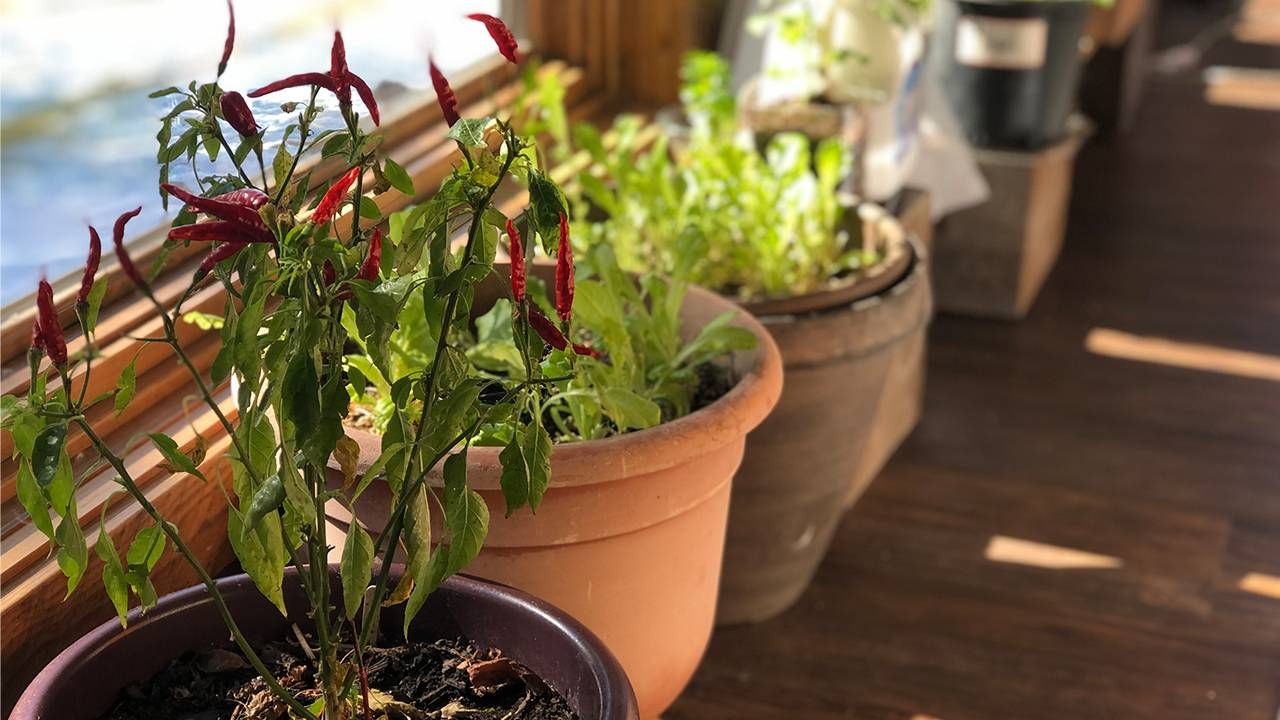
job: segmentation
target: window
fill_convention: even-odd
[[[87,220],[102,230],[122,210],[142,204],[144,212],[130,227],[138,234],[165,221],[157,193],[156,140],[157,121],[174,101],[146,97],[151,91],[193,78],[211,79],[221,49],[227,11],[221,2],[180,0],[38,2],[11,3],[0,31],[0,69],[6,82],[0,104],[0,304],[7,304],[31,292],[42,267],[52,279],[77,269],[84,259]],[[431,96],[425,68],[428,46],[445,72],[454,73],[481,60],[492,48],[483,26],[465,19],[465,12],[499,13],[499,0],[383,0],[341,3],[338,17],[304,0],[238,4],[236,51],[222,81],[223,87],[245,91],[292,73],[326,69],[333,22],[341,22],[352,68],[371,83],[388,119]],[[279,105],[289,99],[306,100],[305,89],[251,101],[259,123],[267,127],[266,156],[269,163],[287,120]],[[190,168],[175,164],[173,182],[193,186]]]

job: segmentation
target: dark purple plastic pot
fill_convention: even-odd
[[[432,594],[409,630],[412,639],[425,640],[446,637],[464,637],[484,647],[493,647],[524,664],[561,693],[584,720],[638,720],[638,711],[633,691],[618,662],[595,635],[561,611],[513,588],[467,577],[453,577]],[[109,711],[127,685],[151,678],[180,654],[225,643],[229,637],[203,585],[166,595],[145,617],[131,612],[127,630],[113,619],[84,636],[56,657],[28,686],[10,716],[10,720],[96,720]],[[243,631],[251,641],[284,638],[291,622],[307,627],[305,597],[295,582],[296,573],[291,567],[286,574],[285,595],[290,618],[283,617],[259,592],[245,574],[218,580],[218,585]],[[384,610],[383,626],[398,628],[402,623],[401,607]]]

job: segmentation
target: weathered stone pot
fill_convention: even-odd
[[[698,288],[690,288],[681,314],[685,333],[691,337],[706,323],[725,312],[737,313],[736,323],[752,331],[760,341],[756,350],[737,353],[732,362],[742,375],[733,389],[714,403],[680,419],[650,429],[595,441],[555,445],[551,459],[552,479],[536,515],[525,510],[502,518],[499,448],[472,448],[469,453],[469,483],[493,509],[486,546],[466,572],[514,586],[561,607],[599,635],[621,662],[636,690],[642,719],[655,720],[683,690],[700,661],[713,628],[732,479],[741,462],[747,433],[761,422],[776,403],[782,387],[782,360],[770,335],[758,321],[725,298]],[[390,507],[385,485],[375,482],[356,504],[357,517],[370,527],[383,527]],[[363,468],[378,458],[380,437],[347,429],[360,445]],[[500,283],[477,288],[476,312],[484,312],[502,292]],[[536,265],[534,271],[552,277],[550,268]]]
[[[595,635],[560,610],[506,586],[455,576],[442,585],[429,599],[410,627],[410,636],[417,640],[464,637],[484,647],[496,648],[525,665],[563,695],[584,720],[636,720],[636,701],[620,665]],[[148,680],[181,654],[221,646],[229,636],[205,587],[197,586],[162,597],[157,606],[143,616],[135,609],[126,630],[113,618],[86,635],[55,658],[30,684],[11,713],[10,720],[98,720],[114,706],[126,686]],[[262,596],[248,576],[238,575],[216,581],[238,624],[251,641],[285,638],[293,622],[306,629],[310,624],[306,599],[296,580],[296,570],[288,568],[285,577],[285,597],[290,613],[287,618]],[[383,610],[382,627],[400,628],[403,605]]]
[[[735,477],[717,622],[723,624],[761,621],[784,611],[800,597],[824,556],[833,533],[845,510],[857,500],[919,418],[923,394],[926,329],[933,311],[926,258],[900,228],[888,234],[887,259],[865,274],[844,285],[809,295],[745,305],[766,325],[781,350],[787,383],[775,411],[749,435],[743,465]]]

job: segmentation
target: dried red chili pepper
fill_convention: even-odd
[[[224,118],[242,138],[249,138],[258,135],[261,131],[245,98],[238,92],[225,92],[220,99],[220,107]]]
[[[318,86],[335,94],[344,110],[351,106],[351,90],[353,86],[368,110],[375,125],[380,125],[380,115],[377,103],[370,88],[364,80],[349,70],[346,60],[345,45],[340,31],[335,31],[333,45],[331,51],[331,67],[328,73],[315,72],[295,74],[252,91],[248,94],[252,99],[287,88],[307,86]]]
[[[274,242],[274,237],[267,228],[256,208],[252,207],[249,195],[237,195],[235,200],[215,198],[206,198],[192,193],[178,186],[167,183],[160,186],[168,193],[178,198],[199,212],[216,217],[222,220],[234,223],[245,233],[256,236],[260,242]]]
[[[258,210],[269,201],[269,196],[264,192],[255,188],[242,188],[215,196],[211,199],[217,201],[227,202]]]
[[[115,253],[123,271],[138,287],[146,287],[146,280],[133,263],[126,250],[123,242],[125,227],[128,221],[139,214],[143,208],[139,207],[133,210],[123,213],[116,220],[113,229],[113,242]]]
[[[219,262],[230,258],[249,245],[244,242],[224,242],[207,255],[196,270],[193,282],[198,282],[211,272]]]
[[[274,242],[274,238],[268,233],[262,234],[249,232],[242,226],[236,223],[225,221],[209,221],[200,223],[172,228],[168,234],[168,239],[178,241],[211,242],[261,243]]]
[[[549,345],[560,350],[565,350],[568,346],[567,339],[561,330],[555,326],[550,319],[546,317],[536,305],[531,304],[528,313],[530,325],[541,338]]]
[[[518,44],[513,34],[502,20],[494,16],[482,13],[468,14],[468,18],[483,23],[503,56],[513,64],[518,63]]]
[[[40,333],[46,353],[54,364],[60,366],[65,365],[67,361],[67,351],[65,339],[53,300],[53,289],[46,279],[42,277],[39,282],[37,297],[37,316],[39,321]]]
[[[433,60],[429,59],[429,72],[434,89],[437,95],[437,99],[447,123],[451,128],[460,118],[457,98],[445,77],[436,65]]]
[[[89,297],[101,259],[101,242],[98,232],[93,226],[89,226],[90,245],[85,267],[82,277],[80,290],[77,296],[77,305],[87,305]]]
[[[332,286],[336,280],[336,270],[331,261],[325,260],[322,270],[322,279],[325,286],[326,287]]]
[[[361,166],[355,166],[350,169],[330,186],[320,201],[311,217],[311,221],[317,225],[323,225],[331,220],[352,186],[363,170]]]
[[[219,77],[224,73],[233,50],[236,31],[234,9],[231,0],[227,0],[227,4],[229,16],[229,22],[227,34],[222,55],[217,70],[217,76]]]
[[[382,235],[380,229],[375,229],[369,243],[369,249],[366,258],[356,276],[358,279],[377,282],[379,278],[380,266],[382,251]]]
[[[574,293],[574,264],[567,217],[561,212],[559,219],[559,242],[557,250],[557,265],[555,281],[555,309],[562,322],[568,325],[571,316]]]
[[[38,315],[32,322],[31,337],[31,350],[41,355],[45,353],[45,343],[41,329]]]
[[[506,232],[509,238],[510,254],[510,282],[513,297],[516,303],[523,303],[526,297],[526,286],[527,282],[524,249],[519,233],[512,221],[508,219],[506,225]]]

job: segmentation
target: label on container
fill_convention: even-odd
[[[955,50],[956,61],[965,66],[1005,69],[1028,70],[1040,68],[1045,62],[1048,33],[1048,22],[1042,18],[995,18],[970,16],[960,18],[957,24]]]

